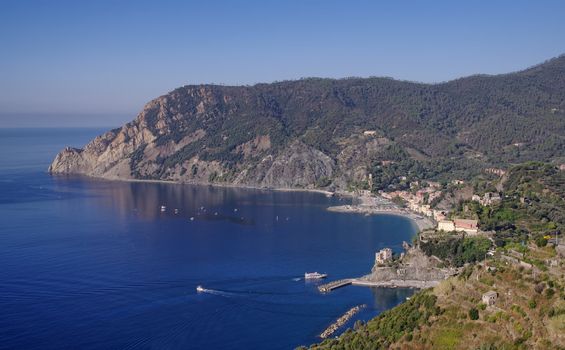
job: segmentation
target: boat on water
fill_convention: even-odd
[[[310,273],[306,272],[304,276],[304,277],[306,280],[315,279],[322,279],[327,277],[327,274],[323,274],[316,272],[312,272]]]
[[[203,292],[206,290],[200,285],[199,284],[196,288],[196,291],[199,292]]]
[[[165,212],[166,210],[166,206],[162,205],[160,209],[162,211],[160,212]]]

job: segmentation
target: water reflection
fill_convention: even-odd
[[[415,291],[415,289],[401,288],[370,288],[373,299],[374,305],[374,309],[381,312],[390,308],[390,305],[406,300],[406,298],[411,296]]]
[[[71,175],[53,175],[54,191],[69,196],[74,193],[87,193],[91,196],[95,196],[98,204],[102,207],[109,208],[114,211],[116,215],[129,216],[134,212],[140,219],[151,220],[164,217],[178,217],[189,220],[228,221],[235,224],[252,225],[256,223],[254,218],[245,216],[244,207],[261,207],[263,215],[267,215],[270,220],[284,222],[290,218],[274,208],[288,208],[321,206],[326,207],[337,202],[343,203],[348,201],[343,199],[327,198],[321,194],[302,192],[281,192],[257,189],[168,183],[148,182],[109,181]],[[167,207],[163,212],[161,206]]]

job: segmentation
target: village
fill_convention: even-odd
[[[538,274],[541,268],[559,266],[561,257],[565,254],[565,245],[561,244],[556,237],[544,236],[559,254],[555,257],[541,261],[544,266],[538,266],[517,247],[496,248],[493,230],[481,229],[478,218],[469,213],[446,206],[437,205],[445,195],[446,185],[430,181],[421,183],[413,181],[409,190],[379,191],[377,196],[366,190],[356,190],[358,204],[329,208],[329,210],[362,213],[366,215],[378,213],[386,213],[403,215],[412,219],[418,226],[418,234],[412,244],[403,242],[404,252],[394,253],[391,248],[386,247],[376,252],[372,273],[356,279],[336,281],[320,291],[328,291],[350,283],[359,285],[393,287],[407,287],[424,288],[437,285],[443,280],[460,273],[468,263],[476,262],[485,266],[488,271],[496,270],[495,264],[490,266],[488,261],[494,261],[530,270]],[[482,249],[471,253],[469,260],[455,259],[437,254],[446,249],[441,242],[450,241],[465,242],[467,239],[482,243]],[[463,202],[491,208],[500,206],[503,201],[503,193],[486,191],[479,193],[471,193],[467,191]],[[491,306],[497,301],[497,291],[487,291],[483,297],[484,305]],[[471,188],[461,180],[453,180],[450,186]],[[498,176],[504,175],[504,170],[493,168],[485,171]],[[368,185],[373,185],[370,173],[367,177]],[[520,198],[520,203],[527,204],[528,198]]]

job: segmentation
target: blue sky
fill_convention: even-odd
[[[119,125],[134,118],[146,101],[185,84],[216,83],[239,85],[307,77],[387,76],[400,79],[428,82],[439,82],[477,73],[497,74],[519,70],[565,53],[565,1],[330,1],[303,0],[269,1],[142,1],[56,1],[0,0],[0,126]]]

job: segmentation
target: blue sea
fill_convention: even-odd
[[[369,305],[348,323],[340,332],[359,319],[367,320],[403,301],[414,292],[409,289],[388,289],[348,286],[323,295],[316,290],[316,282],[303,281],[304,271],[328,272],[330,280],[370,273],[376,251],[386,246],[400,252],[402,240],[410,241],[416,230],[413,223],[402,217],[385,215],[371,216],[329,212],[327,206],[349,203],[349,199],[328,197],[318,193],[272,191],[172,184],[108,181],[80,177],[52,176],[45,171],[56,154],[67,145],[80,147],[105,130],[97,129],[0,129],[0,348],[21,349],[287,349],[320,341],[317,335],[351,307],[361,304]],[[202,285],[207,292],[196,293],[197,285]]]

